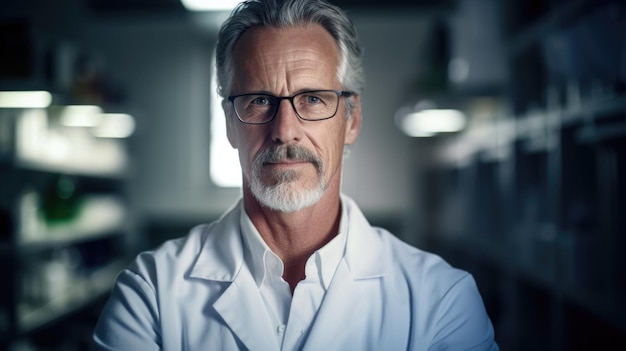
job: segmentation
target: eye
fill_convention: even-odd
[[[268,97],[266,96],[259,96],[252,98],[250,102],[251,105],[268,105],[270,102]]]
[[[318,94],[306,94],[302,96],[300,101],[303,103],[307,105],[314,105],[323,104],[326,102],[325,101],[324,97],[323,97]]]
[[[306,98],[306,102],[310,104],[314,104],[321,103],[322,101],[320,98],[320,97],[313,95],[308,95],[304,98]]]

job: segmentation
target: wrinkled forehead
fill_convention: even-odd
[[[240,91],[250,87],[240,85],[254,83],[255,88],[261,89],[264,84],[277,86],[280,81],[295,79],[300,82],[307,80],[308,88],[323,87],[336,87],[337,83],[340,58],[339,50],[333,37],[322,27],[318,25],[308,25],[291,27],[254,27],[245,32],[238,40],[233,51],[234,89]]]
[[[280,27],[255,26],[245,31],[238,39],[233,49],[233,60],[236,65],[257,56],[270,56],[289,55],[289,53],[300,52],[323,53],[330,56],[328,57],[338,65],[340,53],[338,45],[332,36],[322,26],[315,24],[303,24],[303,25]]]

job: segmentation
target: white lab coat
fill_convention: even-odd
[[[165,350],[172,351],[193,350],[280,350],[279,345],[259,291],[244,259],[239,220],[242,205],[238,204],[215,223],[196,227],[186,237],[164,243],[158,250],[140,254],[132,264],[119,275],[111,296],[102,313],[94,334],[96,350]],[[349,198],[342,196],[349,222],[345,257],[340,263],[310,330],[301,336],[306,338],[303,350],[498,350],[494,340],[493,329],[474,281],[468,273],[453,268],[436,256],[406,245],[384,230],[371,227],[355,204]]]

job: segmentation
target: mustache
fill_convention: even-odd
[[[306,148],[298,145],[282,145],[280,146],[274,146],[264,150],[256,157],[254,163],[260,166],[261,165],[267,163],[278,162],[286,160],[297,161],[310,162],[314,164],[318,170],[321,168],[321,160],[312,152]]]

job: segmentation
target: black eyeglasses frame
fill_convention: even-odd
[[[337,114],[339,106],[339,101],[341,97],[346,97],[348,98],[356,94],[351,91],[324,89],[320,90],[309,90],[300,92],[291,96],[274,96],[270,94],[258,93],[248,93],[228,96],[227,98],[230,102],[237,117],[239,121],[245,124],[257,125],[268,124],[274,120],[278,112],[281,100],[289,100],[294,111],[299,118],[306,121],[320,121],[332,118]],[[318,92],[334,92],[338,96],[337,106],[333,114],[328,117],[320,119],[308,119],[301,116],[296,109],[294,102],[294,98],[300,95],[309,93],[315,93]],[[235,106],[234,100],[239,97],[246,96],[253,96],[256,95],[262,95],[277,99],[277,107],[269,120],[263,122],[257,123],[245,121],[239,115]]]

